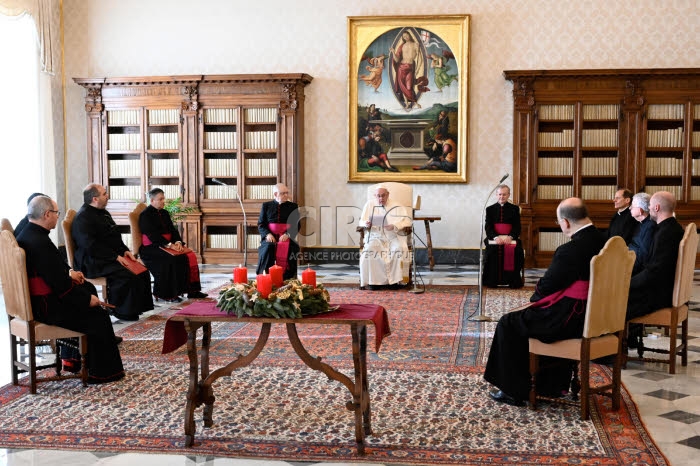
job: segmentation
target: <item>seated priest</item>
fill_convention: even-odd
[[[360,285],[363,289],[368,286],[372,290],[387,287],[397,289],[402,287],[403,276],[409,276],[409,254],[406,234],[403,229],[412,225],[411,207],[402,206],[391,201],[388,189],[380,185],[375,191],[373,199],[367,201],[363,209],[359,223],[360,227],[369,229],[364,237],[365,241],[360,257]]]
[[[521,231],[520,212],[519,207],[508,202],[510,195],[510,188],[506,185],[500,185],[497,189],[497,202],[487,208],[485,214],[485,228],[486,236],[485,243],[484,266],[482,278],[482,283],[488,287],[496,287],[505,284],[511,288],[521,288],[523,284],[521,272],[524,264],[524,254],[519,236]]]
[[[50,230],[55,228],[60,215],[56,202],[48,197],[41,195],[30,200],[27,217],[28,222],[17,238],[18,245],[23,248],[26,254],[26,263],[32,309],[35,320],[46,324],[58,326],[87,334],[88,339],[87,354],[88,383],[97,384],[110,382],[122,379],[125,374],[118,346],[119,339],[115,336],[108,312],[102,306],[94,286],[87,281],[81,272],[71,270],[56,246],[49,237]],[[77,351],[62,347],[63,368],[72,372],[80,371],[80,360]]]
[[[259,256],[256,274],[268,273],[271,266],[276,264],[284,269],[283,276],[285,280],[297,277],[297,258],[299,251],[299,246],[296,239],[299,229],[300,216],[297,204],[289,200],[290,194],[286,185],[279,183],[273,187],[273,200],[263,203],[257,225],[261,236],[261,243],[259,247]]]
[[[155,298],[170,302],[181,302],[180,294],[188,293],[188,299],[206,298],[206,294],[202,293],[197,259],[193,251],[186,248],[177,228],[175,227],[168,211],[164,209],[165,203],[164,191],[159,188],[155,188],[148,192],[150,205],[141,212],[139,219],[139,225],[142,235],[142,245],[139,250],[139,255],[154,277],[153,294]]]
[[[89,184],[83,191],[84,203],[75,216],[72,227],[72,235],[76,246],[74,266],[89,278],[106,277],[109,302],[117,307],[111,312],[117,318],[128,321],[138,320],[139,315],[154,308],[151,293],[150,275],[147,270],[136,275],[126,267],[136,260],[129,248],[124,243],[111,214],[105,209],[110,197],[103,185]]]
[[[607,237],[596,229],[590,219],[584,202],[579,197],[562,200],[556,211],[557,221],[562,231],[571,240],[556,249],[550,265],[536,286],[528,307],[506,313],[500,318],[496,327],[484,373],[484,379],[496,387],[489,395],[496,401],[518,406],[523,406],[530,390],[529,353],[528,338],[536,338],[546,343],[580,337],[583,333],[590,275],[590,261],[604,246]],[[537,379],[537,392],[543,395],[557,397],[568,391],[572,374],[569,366],[563,367],[544,363]]]

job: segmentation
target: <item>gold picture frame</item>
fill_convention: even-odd
[[[469,45],[470,15],[441,15],[437,16],[394,16],[348,17],[349,154],[348,177],[349,182],[371,182],[394,181],[416,183],[466,183],[469,140]]]

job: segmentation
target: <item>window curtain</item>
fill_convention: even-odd
[[[54,74],[54,54],[58,49],[57,45],[58,31],[57,25],[53,22],[54,13],[59,13],[60,4],[58,0],[0,0],[0,14],[8,16],[17,16],[24,13],[28,13],[35,20],[39,41],[42,71],[49,74]]]
[[[55,199],[61,210],[65,212],[66,200],[65,188],[64,121],[63,89],[60,50],[60,35],[61,7],[60,0],[0,0],[0,15],[13,16],[24,14],[30,15],[34,21],[37,30],[40,64],[37,93],[38,97],[39,147],[40,173],[35,175],[41,178],[41,191]],[[19,197],[26,200],[30,193],[18,193]],[[62,238],[62,233],[58,231],[58,237]],[[57,235],[55,231],[51,235]]]

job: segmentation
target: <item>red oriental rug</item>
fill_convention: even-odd
[[[354,441],[354,417],[344,406],[351,399],[347,388],[302,364],[286,339],[284,325],[274,325],[267,346],[255,363],[215,382],[214,427],[203,427],[201,406],[196,412],[196,442],[193,448],[184,448],[183,415],[189,368],[184,347],[167,355],[160,354],[165,320],[181,306],[141,320],[120,333],[125,339],[121,349],[128,375],[122,382],[84,389],[76,380],[40,384],[37,396],[29,396],[26,386],[0,388],[0,446],[10,448],[42,448],[122,452],[133,451],[301,461],[330,461],[417,464],[497,464],[668,465],[641,422],[638,411],[628,392],[623,389],[621,410],[612,412],[608,398],[593,398],[590,421],[580,421],[578,408],[541,403],[536,411],[495,403],[485,395],[491,386],[481,377],[495,323],[469,321],[479,298],[475,288],[432,286],[423,294],[411,294],[404,291],[360,291],[352,287],[329,286],[333,302],[378,303],[388,310],[393,335],[384,339],[380,353],[368,352],[373,435],[367,437],[366,456],[357,457]],[[350,335],[343,326],[299,326],[299,335],[310,353],[351,375]],[[213,326],[210,367],[217,368],[250,348],[259,334],[259,324],[227,323]],[[485,314],[497,317],[505,310],[527,301],[529,290],[486,290]],[[593,379],[602,383],[610,378],[609,370],[597,366]],[[373,329],[369,327],[368,341],[372,341]]]

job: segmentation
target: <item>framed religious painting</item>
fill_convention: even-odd
[[[469,15],[348,17],[349,144],[349,182],[377,182],[386,181],[440,183],[462,183],[467,182],[469,94]]]

